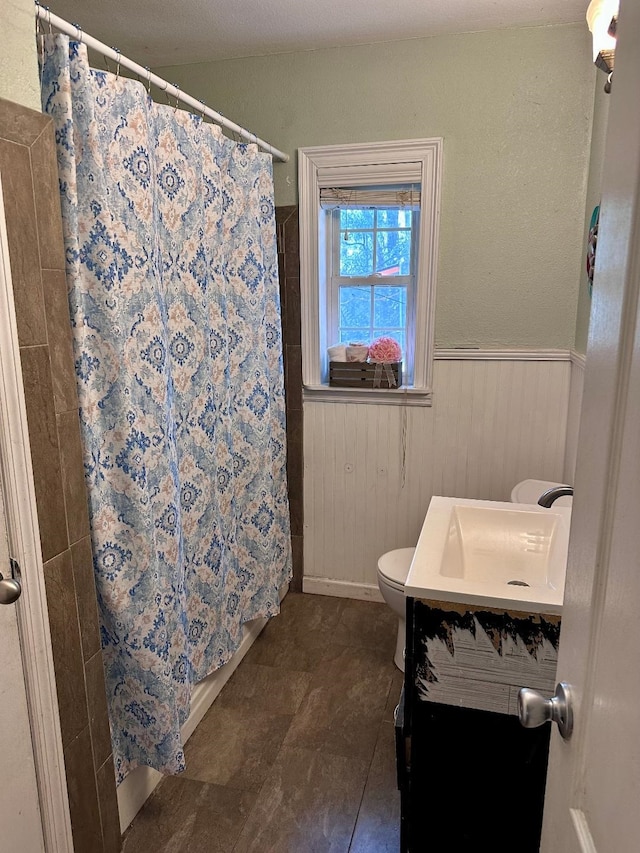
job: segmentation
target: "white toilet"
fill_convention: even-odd
[[[394,612],[398,615],[399,621],[394,662],[399,669],[404,673],[404,655],[406,628],[406,617],[404,589],[410,566],[415,551],[414,547],[393,550],[385,553],[379,558],[377,575],[379,589],[385,601]]]
[[[511,492],[511,502],[517,503],[536,504],[540,496],[549,489],[559,486],[566,485],[561,483],[534,479],[526,479],[515,485]],[[554,501],[554,505],[561,506],[572,506],[572,496],[564,496]]]
[[[378,561],[377,577],[379,589],[385,601],[398,616],[399,621],[394,663],[404,673],[404,656],[406,625],[406,609],[404,588],[415,549],[415,547],[391,550],[382,555]],[[511,493],[511,501],[515,503],[535,504],[543,493],[549,489],[563,484],[555,482],[530,479],[526,479],[515,485]],[[572,496],[565,496],[554,502],[561,506],[572,506]]]

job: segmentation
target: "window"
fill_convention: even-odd
[[[415,293],[420,194],[418,186],[406,185],[382,192],[374,188],[335,188],[320,191],[321,210],[331,219],[325,232],[331,236],[327,241],[328,296],[329,300],[327,315],[328,340],[339,343],[368,342],[385,335],[396,340],[403,350],[403,374],[411,382],[411,367],[413,360],[413,319],[415,312]]]
[[[430,403],[434,299],[438,228],[441,139],[300,149],[299,153],[301,282],[303,325],[303,379],[306,398],[356,400],[363,402],[407,402],[404,393],[401,400],[397,391],[348,391],[328,387],[327,346],[337,343],[368,342],[383,335],[397,339],[403,351],[403,374],[406,391],[417,404]]]

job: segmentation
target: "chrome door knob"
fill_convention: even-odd
[[[3,605],[13,604],[20,596],[22,591],[19,578],[20,574],[20,568],[18,564],[14,559],[10,559],[10,562],[12,574],[12,578],[4,578],[0,571],[0,604]]]
[[[551,699],[547,699],[538,691],[527,688],[520,689],[518,696],[518,714],[521,725],[527,728],[537,727],[547,722],[553,722],[557,723],[561,736],[567,740],[571,737],[573,726],[572,698],[570,685],[562,681],[556,687],[556,693]]]

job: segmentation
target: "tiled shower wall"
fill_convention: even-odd
[[[53,128],[48,117],[0,98],[0,174],[2,178],[12,274],[48,604],[75,853],[116,853],[121,845],[94,584],[65,275]],[[302,589],[303,462],[298,221],[297,206],[276,209],[282,312],[286,394],[288,452],[287,462],[294,569],[292,590]]]
[[[54,135],[51,120],[37,112],[0,98],[0,164],[18,330],[53,653],[75,853],[117,853],[121,844],[93,571],[67,294]]]
[[[283,334],[287,425],[287,467],[294,573],[291,587],[292,591],[302,591],[303,565],[303,423],[301,329],[299,262],[299,231],[297,206],[276,207],[278,256]]]

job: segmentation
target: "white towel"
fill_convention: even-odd
[[[346,362],[366,362],[368,355],[368,346],[366,345],[355,344],[346,346]]]
[[[347,362],[347,348],[345,344],[336,344],[338,345],[330,346],[327,351],[330,361],[339,362]]]

